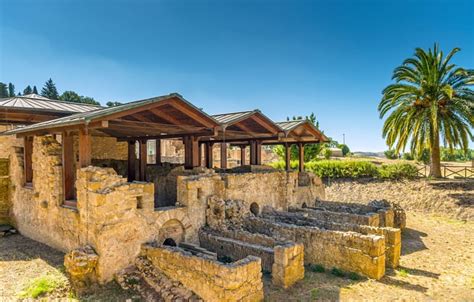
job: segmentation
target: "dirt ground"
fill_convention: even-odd
[[[285,291],[274,287],[266,279],[266,301],[273,301],[474,301],[474,222],[469,222],[450,219],[440,216],[409,212],[407,216],[407,228],[402,235],[402,248],[401,267],[396,270],[388,269],[386,275],[379,281],[365,279],[356,281],[331,275],[329,272],[319,273],[307,271],[305,279],[289,290]]]
[[[474,301],[474,222],[455,220],[439,216],[409,212],[407,226],[403,234],[401,266],[398,270],[388,270],[386,276],[379,281],[365,279],[357,280],[334,276],[328,272],[318,273],[307,270],[305,279],[286,291],[272,286],[268,275],[265,279],[265,291],[266,301],[431,301]],[[49,295],[50,298],[72,298],[70,288],[64,273],[62,263],[64,254],[18,234],[0,239],[0,301],[17,300],[19,294],[32,279],[49,274],[64,281],[60,287]],[[124,301],[129,298],[134,298],[134,293],[122,291],[117,284],[113,283],[91,295],[77,298],[81,301]]]

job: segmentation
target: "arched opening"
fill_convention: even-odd
[[[259,205],[255,202],[250,205],[250,212],[256,216],[258,216],[260,212]]]
[[[166,238],[163,243],[164,246],[177,246],[177,245],[174,239],[170,238]]]
[[[307,205],[305,201],[302,205],[302,208],[307,208]]]

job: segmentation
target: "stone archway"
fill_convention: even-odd
[[[174,245],[174,246],[178,245],[185,240],[185,229],[183,225],[179,220],[175,219],[170,219],[162,225],[159,231],[158,237],[157,239],[158,243],[165,245]]]

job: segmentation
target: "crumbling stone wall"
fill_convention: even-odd
[[[244,227],[247,231],[260,233],[270,236],[275,236],[284,239],[304,244],[304,259],[306,264],[321,264],[327,267],[336,267],[345,270],[362,274],[371,278],[379,279],[385,274],[385,241],[382,236],[374,235],[365,235],[353,232],[346,232],[327,230],[312,226],[301,226],[285,223],[273,221],[269,219],[258,217],[248,217],[244,222]]]
[[[9,165],[9,159],[0,158],[0,224],[4,224],[9,223],[9,214],[11,205],[10,200],[10,188]]]
[[[401,253],[401,230],[397,228],[385,227],[377,227],[364,225],[345,223],[339,223],[328,220],[323,220],[319,218],[315,218],[312,216],[306,216],[304,211],[298,212],[280,212],[272,211],[263,213],[263,217],[273,219],[277,221],[289,223],[302,226],[314,226],[322,229],[349,232],[355,232],[366,235],[372,234],[382,236],[385,240],[386,253],[385,251],[386,266],[389,267],[394,268],[398,267]]]
[[[292,242],[282,242],[261,234],[255,234],[239,230],[215,230],[204,228],[199,231],[200,246],[217,253],[219,257],[230,257],[233,261],[245,258],[249,255],[256,256],[260,258],[262,262],[262,270],[265,272],[271,272],[273,283],[284,288],[288,288],[298,281],[304,278],[304,253],[302,244],[296,244]]]
[[[201,297],[206,301],[263,301],[263,288],[261,268],[261,262],[259,258],[253,256],[249,256],[236,262],[225,264],[209,258],[195,256],[188,252],[176,247],[172,247],[144,245],[142,253],[151,261],[154,266],[161,270],[164,274],[170,278],[178,281]]]
[[[365,225],[376,226],[380,226],[380,216],[378,213],[356,214],[341,212],[337,212],[325,210],[318,210],[318,208],[302,208],[290,207],[288,210],[291,212],[298,212],[307,214],[307,215],[323,221],[332,221],[342,223],[348,223]]]

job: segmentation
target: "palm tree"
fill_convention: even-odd
[[[395,69],[392,78],[396,82],[388,86],[383,90],[383,96],[378,107],[381,119],[388,114],[383,127],[383,136],[390,148],[395,147],[397,153],[404,149],[409,142],[412,154],[421,154],[426,147],[431,151],[431,163],[430,176],[441,177],[440,156],[440,135],[444,145],[452,149],[458,145],[467,152],[469,140],[473,141],[473,136],[471,131],[474,126],[474,91],[469,88],[474,82],[474,70],[468,70],[450,63],[451,58],[461,49],[455,47],[445,58],[435,43],[434,49],[425,50],[417,48],[413,57],[406,59],[403,64]]]

